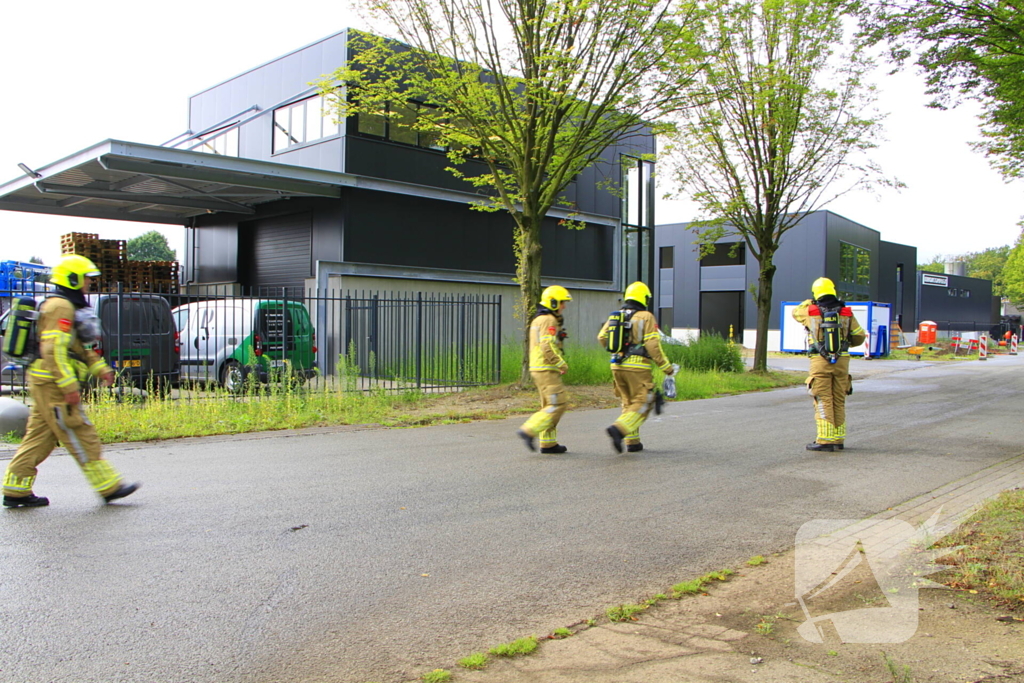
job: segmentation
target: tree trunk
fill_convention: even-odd
[[[773,280],[776,269],[773,263],[773,253],[768,251],[762,251],[759,263],[759,276],[756,297],[757,312],[756,337],[752,371],[759,373],[767,373],[767,356],[768,334],[772,305],[772,294]]]
[[[519,262],[516,266],[521,295],[519,308],[522,312],[523,327],[522,338],[523,357],[521,366],[520,385],[524,387],[530,386],[531,378],[529,368],[529,338],[530,324],[541,294],[541,262],[540,221],[528,215],[524,215],[519,229]]]

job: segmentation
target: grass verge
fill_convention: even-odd
[[[963,547],[936,560],[939,564],[952,565],[951,569],[936,575],[935,579],[953,587],[991,596],[1008,607],[1016,609],[1024,609],[1024,500],[1024,488],[1005,492],[984,504],[975,514],[956,531],[940,541],[935,547]]]
[[[508,384],[441,394],[419,392],[345,391],[334,388],[291,388],[235,397],[191,398],[168,400],[114,400],[110,394],[99,394],[90,401],[87,408],[103,443],[115,443],[343,425],[378,425],[392,427],[412,427],[501,418],[537,410],[536,390]],[[803,373],[772,373],[765,375],[749,373],[681,371],[677,381],[678,401],[758,391],[798,384],[804,379]],[[567,388],[572,409],[605,408],[619,405],[612,392],[609,371],[604,363],[605,381],[599,385],[569,384]],[[17,444],[21,440],[13,435],[4,435],[2,441]]]

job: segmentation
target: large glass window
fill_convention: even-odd
[[[701,266],[718,266],[741,265],[745,265],[745,243],[741,242],[733,242],[731,243],[716,243],[714,252],[706,255],[700,261]]]
[[[275,152],[340,134],[340,125],[336,123],[329,103],[321,96],[315,96],[275,110],[273,117],[273,126],[274,130],[273,147]]]
[[[846,301],[867,301],[870,297],[870,269],[871,265],[870,254],[868,249],[844,242],[840,242],[840,257],[839,280],[837,284],[837,293],[840,298]]]
[[[622,258],[623,285],[639,280],[653,287],[653,252],[654,246],[653,231],[654,195],[653,162],[633,157],[623,156],[622,161],[621,189],[623,241]]]
[[[437,109],[418,102],[388,102],[379,113],[360,113],[355,116],[354,132],[360,135],[376,137],[403,144],[438,150],[445,149],[438,142],[438,134],[418,130],[414,127],[418,119],[426,114],[433,114]]]

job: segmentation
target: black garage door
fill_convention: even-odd
[[[288,288],[289,295],[301,295],[306,279],[312,276],[312,225],[311,212],[268,218],[239,225],[239,237],[240,271],[244,273],[241,283],[259,293],[273,295],[272,288]]]

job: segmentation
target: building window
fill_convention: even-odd
[[[745,244],[742,242],[734,242],[732,243],[719,243],[715,245],[715,252],[705,255],[700,262],[700,266],[720,266],[745,265]]]
[[[654,246],[653,232],[654,192],[654,163],[634,157],[622,156],[621,186],[623,242],[622,257],[622,283],[627,284],[637,280],[651,284],[654,274],[653,252]]]
[[[331,107],[322,96],[315,96],[275,110],[273,117],[274,138],[273,143],[274,153],[293,147],[340,134],[340,126],[335,121]]]
[[[402,144],[443,151],[446,148],[438,143],[439,134],[417,130],[416,123],[421,117],[436,112],[436,108],[417,102],[387,102],[379,113],[360,113],[355,116],[354,132],[359,135],[379,138]]]
[[[200,136],[189,142],[188,150],[234,157],[239,157],[239,130],[237,126],[222,132],[215,132]]]
[[[665,269],[669,269],[674,268],[674,247],[661,247],[659,251],[660,253],[660,268]]]
[[[837,293],[840,299],[848,301],[860,301],[869,300],[871,293],[870,269],[871,265],[870,250],[844,242],[840,242],[840,257],[839,280],[837,284]]]

